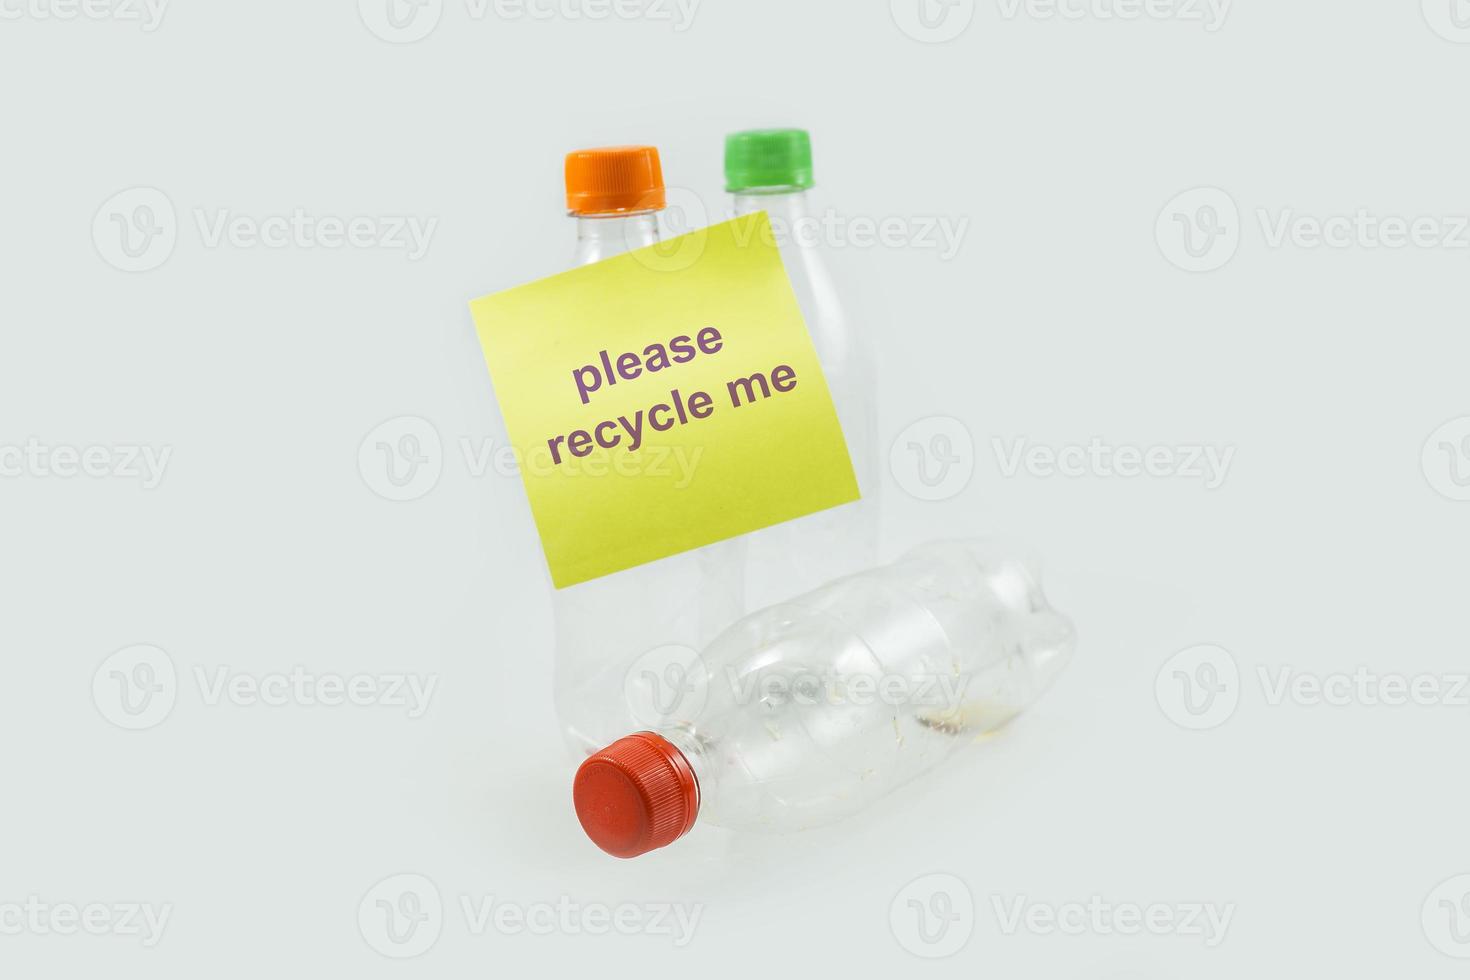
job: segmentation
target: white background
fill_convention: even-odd
[[[1447,1],[1369,3],[1167,4],[1072,0],[1065,15],[999,0],[918,4],[704,0],[687,23],[673,6],[624,5],[632,19],[540,5],[548,17],[435,1],[390,28],[384,1],[165,5],[161,20],[120,0],[0,0],[4,152],[0,202],[0,608],[5,612],[0,969],[6,976],[415,975],[791,976],[1232,977],[1242,974],[1454,977],[1470,954],[1465,701],[1470,479],[1466,195],[1470,12]],[[583,145],[656,142],[678,203],[720,217],[722,134],[766,124],[807,126],[815,139],[818,205],[848,219],[967,222],[958,250],[834,241],[833,256],[882,351],[882,452],[901,440],[883,492],[885,552],[955,533],[1007,532],[1046,556],[1052,600],[1076,619],[1082,645],[1068,675],[1023,722],[946,771],[840,827],[783,838],[741,838],[709,828],[640,861],[614,862],[581,836],[550,699],[550,613],[542,561],[516,479],[472,470],[463,450],[500,437],[465,301],[563,268],[573,236],[560,196],[562,153]],[[315,678],[434,678],[428,710],[208,697],[217,677],[266,678],[299,669]],[[1018,440],[1058,452],[1100,445],[1233,453],[1219,487],[1186,472],[1125,477],[1088,463],[1077,476],[1001,465]],[[1015,903],[1057,911],[1090,903],[1230,909],[1224,937],[1003,925]],[[298,209],[313,219],[434,222],[426,251],[292,239],[277,247],[207,235],[221,215],[257,224]],[[1272,694],[1283,670],[1319,679],[1362,667],[1378,678],[1430,677],[1435,703],[1388,705],[1355,689],[1338,705]],[[624,903],[698,906],[694,934],[588,935],[584,924]],[[431,465],[409,501],[389,502],[372,432],[425,434]],[[132,903],[170,915],[153,946],[121,921],[66,936],[62,907]],[[1362,212],[1381,222],[1431,218],[1418,244],[1350,229],[1338,246],[1312,245],[1309,223]],[[478,928],[461,904],[570,907],[550,929]],[[917,499],[919,455],[943,431],[956,477],[937,501]],[[382,907],[411,890],[428,904],[411,949],[384,938]],[[152,714],[127,715],[113,682],[141,660],[155,668]],[[67,474],[67,451],[91,448],[94,472]],[[153,481],[127,455],[169,451]]]

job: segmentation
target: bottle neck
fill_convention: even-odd
[[[657,211],[643,211],[613,215],[576,215],[577,233],[575,265],[585,265],[635,249],[655,244],[659,241]]]
[[[678,750],[688,764],[694,776],[698,792],[697,799],[697,809],[702,809],[717,793],[717,771],[707,756],[708,746],[688,724],[682,724],[659,728],[653,732]]]
[[[735,193],[733,199],[736,217],[763,210],[769,214],[773,224],[784,223],[789,227],[794,222],[808,216],[810,212],[808,190],[797,188],[755,188]]]

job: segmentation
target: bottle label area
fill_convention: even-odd
[[[859,491],[833,401],[764,211],[472,301],[476,327],[555,586],[569,586],[856,500]]]

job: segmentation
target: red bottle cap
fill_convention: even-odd
[[[668,845],[684,835],[694,824],[699,808],[699,789],[697,780],[685,756],[670,742],[651,732],[639,732],[620,739],[583,761],[574,779],[573,798],[578,818],[589,839],[614,857],[630,858]]]

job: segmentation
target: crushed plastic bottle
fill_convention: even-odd
[[[753,832],[797,830],[846,817],[915,777],[942,765],[953,753],[1006,724],[1045,691],[1071,657],[1075,641],[1071,622],[1047,605],[1034,563],[1004,553],[984,541],[950,541],[923,546],[891,565],[848,577],[744,618],[725,631],[673,681],[678,691],[661,723],[619,739],[581,763],[573,784],[574,805],[583,829],[598,846],[616,857],[632,857],[666,845],[686,834],[696,821]]]

